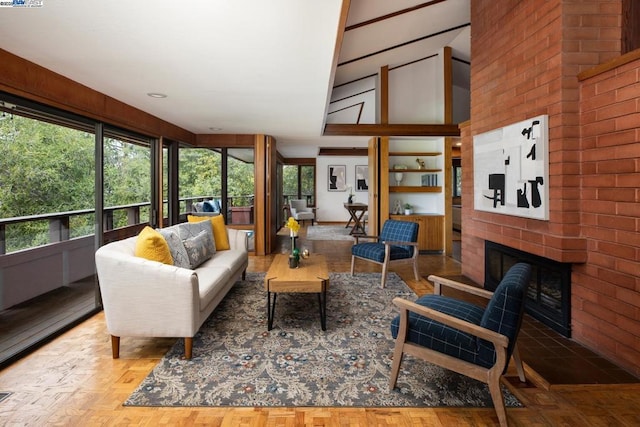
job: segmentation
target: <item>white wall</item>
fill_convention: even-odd
[[[376,111],[375,107],[376,103],[376,77],[370,77],[333,89],[331,96],[331,101],[327,116],[326,123],[372,124],[376,122],[375,117]]]
[[[349,214],[343,205],[347,200],[350,191],[337,192],[335,191],[328,191],[328,165],[342,165],[346,166],[346,183],[354,189],[354,202],[368,203],[368,192],[363,192],[355,191],[355,165],[368,165],[368,158],[365,156],[349,156],[345,157],[333,156],[318,156],[316,163],[316,174],[317,220],[321,222],[347,222],[349,218]]]
[[[413,123],[417,124],[432,123],[444,123],[444,92],[442,54],[404,66],[389,70],[389,123]]]

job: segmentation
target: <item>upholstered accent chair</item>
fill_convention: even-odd
[[[516,341],[523,317],[527,288],[530,282],[531,268],[529,264],[518,263],[511,267],[493,293],[482,289],[432,275],[428,279],[434,283],[434,294],[421,297],[414,302],[397,297],[393,301],[401,313],[391,322],[391,332],[396,341],[389,386],[392,390],[396,384],[403,355],[406,353],[488,384],[500,425],[508,426],[503,396],[500,387],[500,378],[506,371],[510,358],[514,357],[517,373],[522,382],[526,381],[524,370],[516,345]],[[442,295],[443,286],[487,299],[488,303],[485,308],[469,302]]]
[[[419,280],[417,265],[417,259],[419,251],[417,242],[418,234],[418,223],[406,221],[392,220],[386,220],[379,236],[370,236],[352,235],[355,239],[352,249],[351,270],[351,274],[353,277],[355,266],[355,260],[358,259],[382,265],[381,287],[385,288],[387,270],[390,264],[395,263],[407,263],[412,264],[415,278],[415,280]],[[362,238],[365,242],[359,243]]]
[[[291,216],[299,222],[303,222],[310,219],[312,227],[314,225],[315,215],[315,208],[308,207],[306,199],[295,199],[290,201],[290,206]]]

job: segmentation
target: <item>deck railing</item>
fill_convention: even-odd
[[[43,245],[61,242],[80,237],[94,235],[94,219],[82,221],[79,218],[96,215],[94,209],[83,209],[78,210],[16,217],[0,219],[0,255],[7,254],[8,249],[12,252],[26,250]],[[106,207],[104,210],[102,219],[105,232],[139,224],[148,221],[148,213],[150,208],[150,202],[137,203]],[[7,242],[7,228],[19,224],[36,223],[39,222],[48,222],[48,234],[44,227],[30,238],[24,238],[22,242],[42,242],[41,244],[29,245],[15,243],[10,246]],[[180,207],[184,206],[183,215],[193,211],[193,206],[196,202],[211,199],[220,198],[215,196],[196,196],[180,199]],[[253,195],[242,195],[227,197],[227,206],[243,206],[242,203],[249,203],[253,201]],[[74,219],[83,225],[74,228]],[[141,221],[141,213],[147,216],[146,221]]]
[[[0,311],[4,310],[58,288],[72,284],[95,274],[94,254],[95,250],[95,209],[83,209],[79,210],[0,219],[0,300]],[[148,221],[151,206],[148,202],[106,207],[103,213],[104,239],[105,243],[135,235]],[[193,211],[192,206],[195,202],[205,200],[213,197],[189,197],[180,200],[181,216]],[[235,203],[242,203],[250,196],[235,196]],[[42,221],[49,225],[28,226]],[[226,201],[232,210],[234,201]],[[24,226],[19,230],[11,230],[15,226]],[[8,244],[7,235],[13,240]]]

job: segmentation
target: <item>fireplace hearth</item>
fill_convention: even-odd
[[[490,241],[485,241],[485,289],[494,291],[504,275],[510,267],[519,262],[529,263],[532,267],[531,282],[528,289],[528,296],[525,307],[526,312],[559,333],[566,337],[571,337],[570,320],[571,264],[559,262],[515,249]]]

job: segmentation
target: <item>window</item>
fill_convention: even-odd
[[[194,148],[186,146],[181,146],[179,152],[179,185],[179,194],[180,204],[179,209],[180,213],[188,213],[194,211],[194,204],[201,201],[211,199],[219,203],[220,210],[222,207],[222,157],[221,153],[212,149],[198,148]]]
[[[28,111],[3,100],[0,104],[0,145],[0,220],[7,219],[0,224],[0,230],[5,232],[0,253],[8,253],[44,245],[63,240],[94,234],[94,152],[95,138],[90,125],[83,130],[37,119],[35,112],[30,112],[29,117],[22,114]],[[17,217],[28,217],[18,221],[8,220]],[[51,215],[66,211],[67,215]],[[79,123],[73,126],[81,127]]]
[[[214,209],[224,215],[226,224],[244,225],[253,224],[255,181],[254,148],[195,148],[187,146],[181,146],[179,152],[179,187],[180,213],[189,213],[196,210],[196,204],[203,201],[209,201],[213,202]]]
[[[99,292],[94,276],[95,229],[96,123],[86,119],[5,94],[0,93],[0,256],[2,263],[0,274],[4,279],[1,284],[0,310],[3,320],[3,339],[0,343],[0,367],[12,362],[63,330],[96,312],[99,307]]]
[[[284,204],[288,204],[290,199],[307,199],[307,206],[315,206],[315,165],[283,165],[283,198]]]
[[[253,148],[234,148],[226,150],[227,158],[227,197],[229,214],[227,220],[230,224],[254,224],[254,204],[255,182],[254,153]]]
[[[107,222],[104,227],[108,230],[120,228],[132,225],[152,222],[152,217],[150,212],[152,187],[151,180],[151,158],[150,141],[112,130],[106,130],[104,138],[104,178],[103,197]]]

